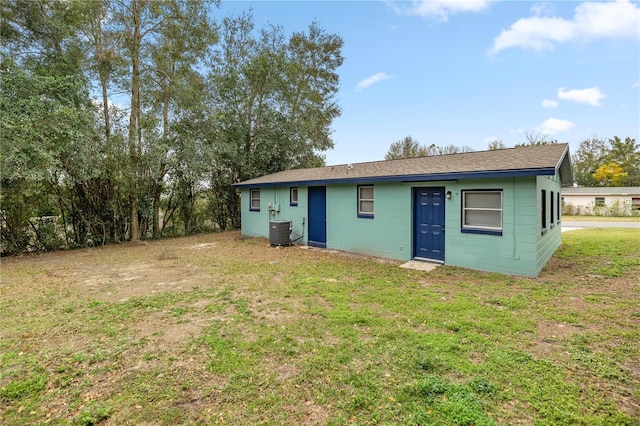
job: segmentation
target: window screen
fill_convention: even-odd
[[[250,210],[257,211],[261,210],[260,209],[260,189],[251,189],[250,192]]]
[[[470,190],[463,191],[462,226],[464,228],[494,230],[498,231],[502,229],[503,195],[502,190]]]
[[[358,215],[361,216],[372,217],[374,214],[374,186],[358,186]]]

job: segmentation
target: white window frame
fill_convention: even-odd
[[[297,206],[298,204],[298,196],[299,194],[298,187],[290,187],[290,206]],[[295,199],[294,196],[294,192],[295,194]]]
[[[375,211],[375,190],[374,185],[358,185],[357,190],[357,211],[358,217],[367,218],[373,218]],[[372,211],[362,211],[362,202],[372,202]],[[371,189],[372,193],[372,198],[363,198],[362,193],[362,189]]]
[[[497,189],[477,190],[462,190],[462,229],[472,231],[502,232],[503,230],[504,195],[502,189]],[[467,211],[486,211],[499,212],[500,221],[500,227],[474,224],[467,224]],[[476,195],[483,194],[493,194],[491,195],[500,194],[500,204],[499,208],[490,208],[484,207],[480,208],[476,207],[469,207],[466,205],[467,201],[467,194],[472,194]]]
[[[249,190],[249,205],[250,211],[260,211],[260,189],[258,188],[253,188]],[[254,206],[254,201],[257,201],[257,206]]]

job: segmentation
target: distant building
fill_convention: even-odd
[[[640,187],[571,187],[563,188],[562,195],[563,210],[565,214],[576,215],[598,215],[623,216],[640,215]]]

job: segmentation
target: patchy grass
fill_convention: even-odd
[[[400,269],[397,262],[325,250],[269,247],[264,239],[243,239],[236,232],[151,242],[146,247],[125,245],[2,260],[0,418],[4,424],[316,424],[377,424],[489,425],[500,424],[638,424],[640,410],[640,234],[622,230],[581,230],[563,234],[563,244],[541,276],[535,279],[484,273],[444,266],[428,273]]]
[[[635,216],[606,216],[584,215],[566,215],[562,214],[562,222],[610,222],[633,223],[637,223],[640,219],[637,215]]]
[[[556,257],[563,259],[570,259],[583,271],[592,274],[614,277],[623,276],[628,273],[640,270],[640,231],[625,229],[615,229],[605,232],[601,229],[584,230],[574,238],[570,238],[563,235],[563,239],[575,240],[576,243],[565,247],[557,253]]]

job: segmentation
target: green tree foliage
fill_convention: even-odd
[[[74,233],[74,241],[82,239],[88,227],[85,218],[76,211],[59,212],[58,208],[63,209],[68,188],[79,184],[79,180],[89,180],[93,175],[93,113],[93,108],[88,95],[87,82],[82,73],[82,55],[81,42],[76,33],[79,20],[72,4],[64,2],[42,1],[9,3],[3,6],[3,34],[0,103],[1,116],[0,142],[2,146],[2,232],[4,248],[9,251],[21,251],[33,249],[48,249],[50,245],[57,245],[56,238],[45,238],[34,222],[36,217],[53,215],[66,213]]]
[[[389,160],[436,155],[442,155],[469,152],[473,151],[472,147],[464,146],[458,146],[452,145],[440,146],[433,144],[427,147],[421,144],[410,136],[408,136],[403,139],[392,143],[389,150],[385,156],[385,160]]]
[[[428,155],[428,149],[410,136],[406,136],[406,137],[391,144],[389,150],[385,156],[385,160],[391,160],[407,158],[419,157]]]
[[[294,167],[323,165],[321,152],[332,147],[330,124],[341,112],[335,100],[339,85],[337,69],[342,63],[342,38],[325,32],[315,21],[304,31],[286,36],[281,27],[255,28],[250,14],[224,20],[219,46],[219,28],[211,18],[211,8],[217,1],[145,0],[39,0],[27,1],[11,0],[2,4],[0,122],[2,253],[93,245],[119,241],[197,232],[205,227],[224,228],[240,224],[239,196],[229,185],[241,180]]]
[[[165,188],[166,177],[171,168],[180,164],[185,172],[191,168],[188,163],[178,163],[172,158],[176,152],[182,152],[183,138],[190,141],[190,134],[179,134],[176,124],[182,114],[194,109],[202,108],[201,97],[198,93],[204,89],[204,77],[197,68],[203,65],[211,47],[217,42],[217,32],[215,26],[202,11],[205,4],[192,1],[187,3],[165,2],[161,8],[156,9],[156,13],[162,17],[162,21],[155,25],[155,41],[148,45],[148,56],[143,59],[150,73],[141,83],[145,102],[142,109],[153,126],[143,130],[145,137],[140,142],[147,157],[143,163],[144,189],[140,195],[146,199],[144,204],[151,207],[151,218],[146,215],[146,224],[151,223],[152,235],[157,238],[161,235],[160,206],[163,193],[175,191],[188,186],[191,190],[187,194],[195,194],[194,187],[197,183],[198,176]],[[178,200],[185,200],[181,206],[185,233],[191,233],[196,231],[193,214],[194,197],[179,197]],[[184,179],[194,173],[172,173]]]
[[[605,160],[608,150],[607,144],[606,140],[594,136],[581,142],[577,150],[572,156],[572,163],[574,178],[575,182],[582,186],[591,187],[600,185],[593,176],[595,172]]]
[[[609,149],[605,161],[614,162],[622,168],[626,175],[620,182],[620,186],[635,186],[640,185],[640,143],[636,143],[635,139],[628,137],[623,140],[615,136],[609,139]]]
[[[214,54],[208,78],[208,109],[211,119],[206,132],[212,155],[210,208],[216,212],[216,223],[239,227],[239,199],[229,185],[243,180],[292,168],[319,166],[325,162],[319,153],[334,146],[330,136],[330,124],[341,112],[334,99],[340,86],[337,69],[342,63],[341,49],[344,42],[340,37],[326,33],[314,21],[305,32],[297,32],[287,39],[281,27],[271,26],[256,33],[252,16],[246,13],[236,17],[223,19],[220,45]]]
[[[633,139],[628,137],[623,140],[616,136],[607,140],[595,137],[583,140],[572,157],[572,163],[575,181],[581,186],[633,186],[640,185],[640,145]],[[627,173],[616,180],[596,178],[594,175],[599,168],[610,163],[614,163],[621,168],[621,173]]]

